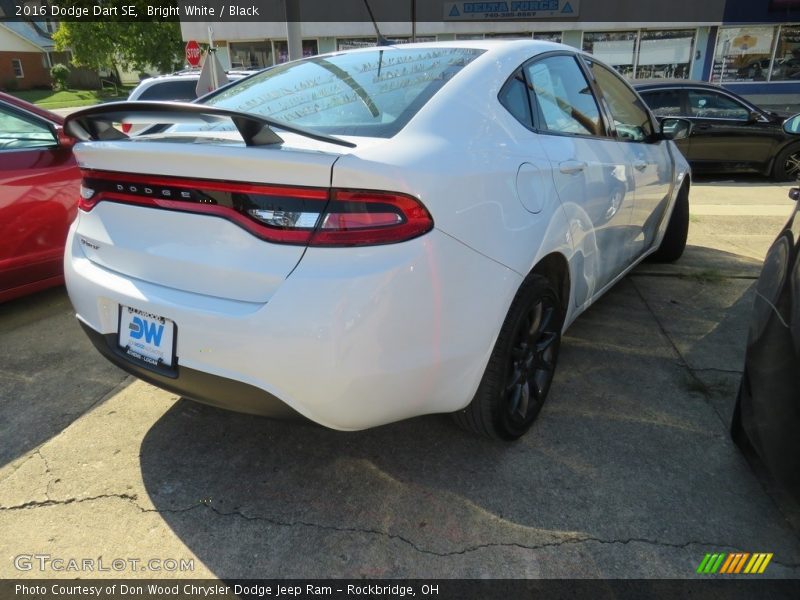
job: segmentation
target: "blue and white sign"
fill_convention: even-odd
[[[120,313],[118,339],[119,346],[130,356],[153,366],[172,366],[172,361],[174,350],[174,343],[175,327],[172,321],[161,316],[152,314],[127,306],[120,306]]]
[[[511,20],[550,19],[554,18],[569,19],[578,17],[580,0],[506,0],[502,1],[472,1],[444,2],[443,15],[445,21],[472,20]]]

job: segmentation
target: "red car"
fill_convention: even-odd
[[[6,94],[0,92],[0,302],[63,283],[62,259],[67,231],[76,214],[80,183],[80,175],[72,150],[74,140],[62,132],[62,117]]]

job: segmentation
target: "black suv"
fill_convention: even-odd
[[[782,181],[793,180],[800,174],[800,135],[785,132],[783,126],[788,116],[762,109],[717,85],[695,81],[658,79],[637,81],[633,85],[657,117],[684,117],[694,122],[691,137],[676,142],[695,172],[755,171]]]

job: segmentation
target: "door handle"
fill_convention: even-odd
[[[637,161],[633,163],[634,168],[639,171],[641,172],[645,171],[647,167],[647,163],[644,161]]]
[[[586,162],[574,160],[568,160],[560,163],[559,168],[560,172],[566,174],[571,174],[573,175],[582,172],[588,166]]]

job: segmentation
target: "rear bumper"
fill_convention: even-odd
[[[177,377],[169,377],[134,363],[127,359],[116,343],[116,334],[100,334],[82,321],[78,321],[97,350],[106,358],[117,366],[140,379],[180,396],[203,403],[240,412],[280,418],[301,418],[299,414],[277,398],[264,390],[238,381],[196,370],[183,366],[177,367]]]
[[[360,248],[309,248],[295,270],[264,303],[236,301],[192,293],[146,282],[111,271],[87,259],[72,228],[65,257],[66,286],[78,317],[100,351],[120,367],[160,387],[209,404],[251,413],[266,414],[294,412],[327,427],[343,430],[357,430],[424,414],[456,411],[466,406],[474,395],[502,323],[522,277],[437,230],[402,244]],[[116,350],[119,305],[136,307],[172,319],[177,325],[177,378],[164,376],[132,363]]]

